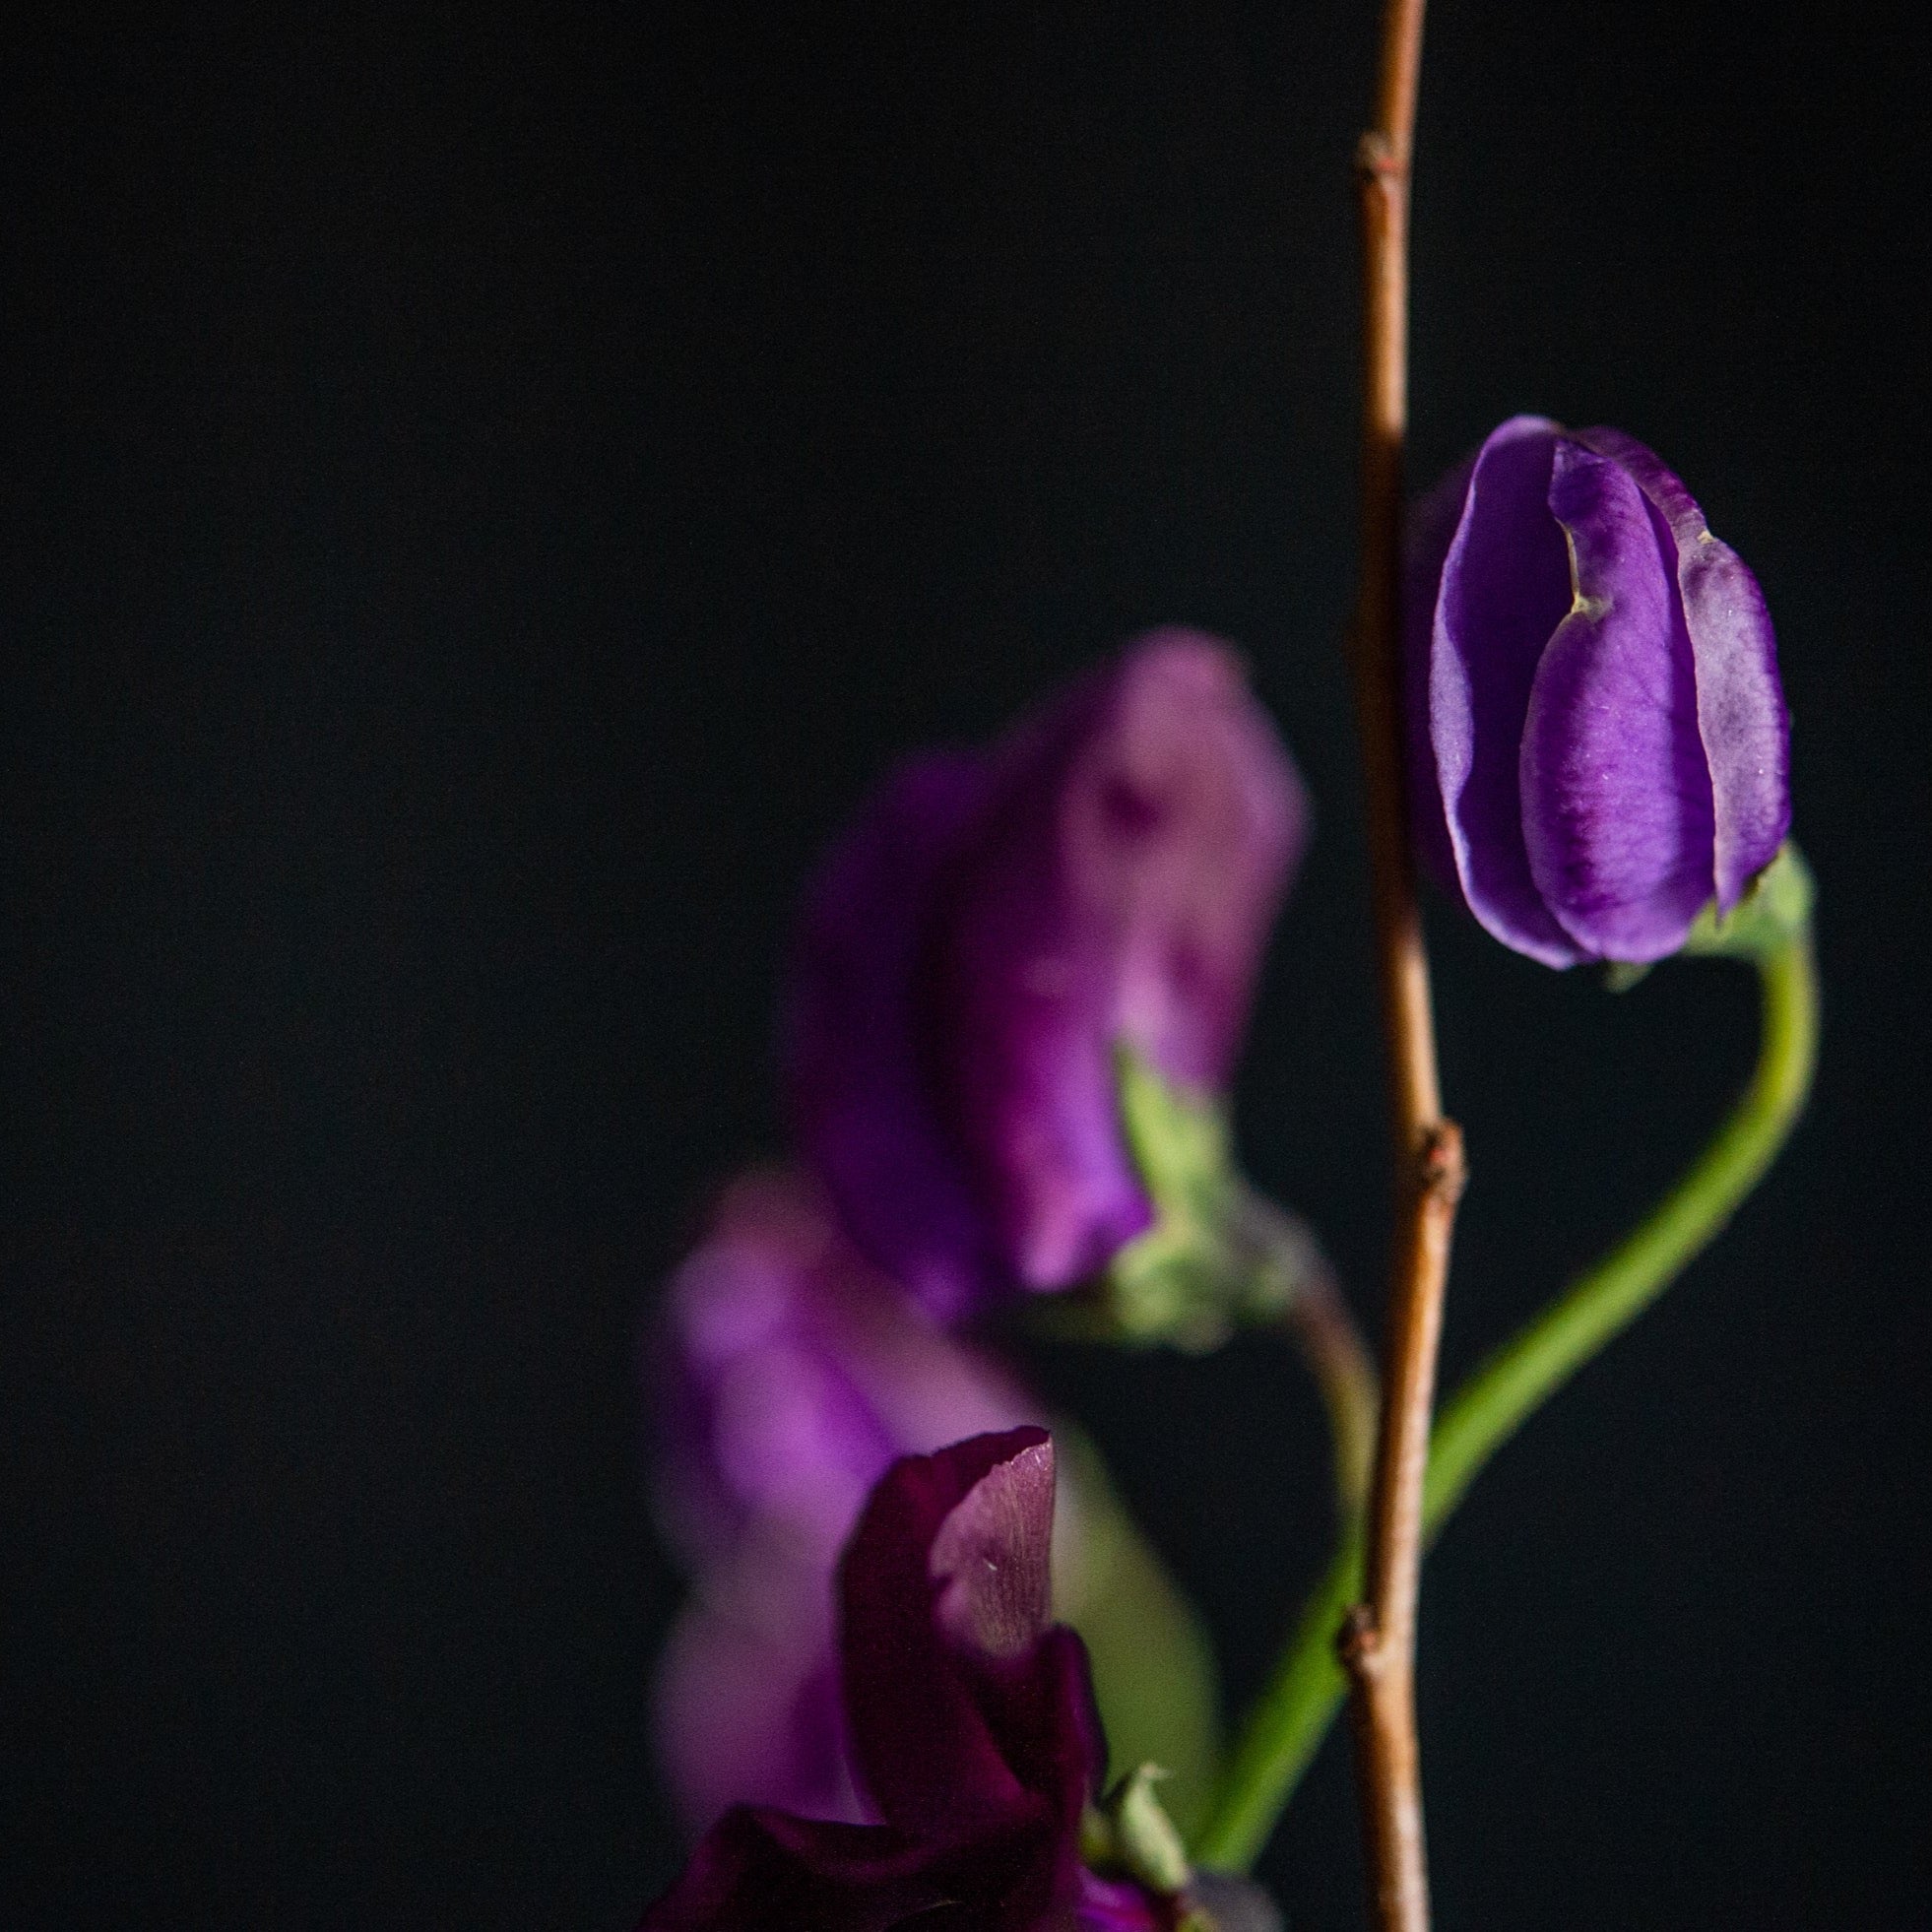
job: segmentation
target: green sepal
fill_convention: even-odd
[[[1104,1277],[1104,1302],[1115,1326],[1126,1339],[1168,1342],[1193,1352],[1205,1352],[1225,1340],[1231,1325],[1227,1304],[1231,1285],[1225,1232],[1237,1189],[1227,1118],[1216,1101],[1170,1084],[1146,1060],[1123,1044],[1115,1055],[1123,1127],[1130,1153],[1155,1209],[1155,1225],[1116,1255]]]
[[[1176,1913],[1175,1932],[1219,1932],[1216,1916],[1191,1893],[1195,1879],[1182,1835],[1157,1788],[1168,1781],[1164,1768],[1144,1762],[1120,1779],[1097,1807],[1089,1806],[1083,1816],[1080,1841],[1083,1862],[1100,1874],[1132,1880],[1165,1900]]]
[[[1214,1101],[1171,1083],[1131,1047],[1122,1042],[1114,1055],[1124,1130],[1142,1181],[1165,1219],[1205,1228],[1218,1219],[1234,1184],[1230,1134],[1224,1112]]]
[[[1191,1872],[1182,1835],[1163,1806],[1155,1788],[1168,1774],[1162,1767],[1144,1762],[1121,1778],[1096,1807],[1088,1806],[1081,1824],[1081,1853],[1084,1864],[1104,1875],[1129,1878],[1163,1898],[1174,1899],[1190,1884]]]
[[[1066,1338],[1169,1346],[1202,1354],[1221,1345],[1237,1327],[1275,1320],[1287,1309],[1307,1271],[1323,1265],[1314,1240],[1292,1217],[1259,1203],[1236,1168],[1227,1117],[1218,1101],[1172,1084],[1131,1048],[1122,1045],[1115,1054],[1124,1137],[1156,1212],[1152,1227],[1119,1252],[1097,1281],[1080,1291],[1042,1304],[1036,1316],[1044,1327]]]
[[[1112,1838],[1113,1860],[1120,1870],[1160,1895],[1171,1897],[1183,1891],[1191,1878],[1191,1869],[1182,1836],[1164,1807],[1154,1787],[1168,1775],[1161,1766],[1143,1762],[1122,1778],[1105,1797],[1100,1808]]]
[[[1795,844],[1787,839],[1771,862],[1753,878],[1729,916],[1718,918],[1714,901],[1699,916],[1684,946],[1684,954],[1764,960],[1809,932],[1816,896],[1814,877]]]

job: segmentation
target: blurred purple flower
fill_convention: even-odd
[[[736,1801],[775,1804],[810,1817],[857,1820],[866,1815],[853,1784],[839,1705],[833,1626],[833,1578],[840,1554],[872,1485],[898,1455],[1036,1418],[1037,1406],[985,1360],[941,1332],[848,1246],[817,1190],[798,1176],[766,1171],[740,1179],[721,1199],[710,1236],[674,1276],[647,1352],[663,1442],[657,1497],[667,1533],[693,1578],[694,1596],[674,1630],[658,1674],[656,1708],[658,1752],[681,1815],[694,1835]]]
[[[899,768],[813,880],[796,958],[785,1047],[792,1107],[803,1140],[858,1243],[942,1320],[963,1317],[1005,1289],[1061,1289],[1089,1277],[1152,1222],[1154,1211],[1122,1136],[1115,1051],[1127,1046],[1179,1087],[1209,1094],[1227,1085],[1267,932],[1306,838],[1306,798],[1290,760],[1227,647],[1192,631],[1154,631],[982,752],[926,754]]]
[[[1566,431],[1539,417],[1509,419],[1417,506],[1410,523],[1406,623],[1411,763],[1419,854],[1426,867],[1503,942],[1553,967],[1599,959],[1646,963],[1678,951],[1700,911],[1714,898],[1725,913],[1776,852],[1789,826],[1788,731],[1769,615],[1753,573],[1710,530],[1681,483],[1644,447],[1612,428]]]
[[[640,1932],[885,1932],[902,1924],[970,1926],[977,1932],[1173,1932],[1181,1902],[1126,1880],[1097,1877],[1080,1862],[1081,1825],[1106,1763],[1081,1641],[1067,1628],[1049,1625],[1049,1558],[1055,1483],[1051,1440],[1033,1428],[977,1438],[895,1463],[870,1496],[840,1572],[842,1687],[856,1758],[879,1823],[813,1822],[771,1808],[735,1807],[703,1838],[680,1880],[645,1915]]]

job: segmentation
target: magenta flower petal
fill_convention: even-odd
[[[852,1773],[837,1684],[834,1590],[837,1562],[872,1487],[897,1456],[1018,1423],[1039,1412],[1031,1398],[980,1353],[944,1333],[851,1249],[819,1192],[800,1177],[768,1172],[744,1177],[724,1193],[710,1235],[675,1275],[647,1341],[647,1371],[661,1434],[657,1490],[661,1520],[695,1586],[660,1662],[655,1701],[657,1751],[680,1813],[695,1835],[735,1802],[776,1805],[809,1817],[862,1821],[869,1816]]]
[[[681,1820],[692,1838],[736,1804],[777,1805],[805,1818],[861,1822],[869,1816],[852,1772],[839,1693],[829,1578],[819,1569],[786,1563],[768,1569],[766,1614],[750,1618],[738,1609],[749,1580],[742,1572],[734,1579],[733,1600],[721,1606],[695,1597],[676,1622],[658,1664],[653,1699],[655,1751]]]
[[[1691,496],[1651,453],[1614,430],[1565,431],[1539,418],[1505,422],[1411,517],[1405,618],[1412,800],[1419,857],[1492,933],[1518,951],[1557,967],[1596,958],[1646,962],[1678,951],[1706,905],[1727,909],[1774,855],[1789,825],[1788,731],[1766,608],[1750,571],[1710,534]],[[1453,537],[1442,541],[1451,504],[1458,508]]]
[[[1224,1874],[1197,1874],[1189,1891],[1211,1914],[1217,1932],[1282,1932],[1282,1916],[1271,1900],[1255,1885],[1244,1879]]]
[[[1208,1093],[1226,1085],[1269,925],[1306,837],[1307,805],[1292,766],[1226,648],[1192,632],[1161,631],[1082,680],[983,757],[917,764],[895,778],[828,863],[808,900],[789,1008],[787,1065],[799,1133],[861,1246],[945,1320],[965,1315],[1008,1288],[1061,1289],[1093,1274],[1153,1216],[1121,1133],[1114,1055],[1127,1044],[1179,1085]]]
[[[1074,1923],[1078,1932],[1170,1932],[1175,1916],[1162,1901],[1153,1900],[1141,1887],[1130,1882],[1099,1878],[1090,1872],[1083,1872]]]
[[[1007,750],[1000,795],[983,829],[983,844],[958,873],[938,951],[942,1002],[951,1022],[935,1043],[998,1250],[1028,1288],[1061,1288],[1093,1274],[1153,1217],[1120,1131],[1114,1049],[1127,1043],[1179,1086],[1211,1093],[1227,1082],[1263,944],[1288,870],[1299,855],[1306,815],[1291,769],[1226,649],[1191,633],[1156,632],[1108,671],[1084,681]]]

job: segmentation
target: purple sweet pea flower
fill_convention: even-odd
[[[1097,1877],[1080,1862],[1081,1822],[1099,1789],[1104,1754],[1080,1639],[1049,1621],[1049,1561],[1055,1483],[1052,1445],[1045,1431],[1026,1427],[897,1461],[874,1489],[841,1568],[843,1696],[856,1757],[878,1822],[865,1825],[805,1820],[778,1810],[737,1807],[710,1831],[674,1888],[644,1914],[641,1932],[885,1932],[903,1925],[960,1928],[960,1932],[1173,1932],[1183,1903],[1123,1879]]]
[[[788,1012],[786,1065],[799,1133],[858,1243],[943,1320],[960,1318],[1010,1287],[1053,1291],[1093,1276],[1155,1213],[1123,1138],[1115,1054],[1125,1045],[1179,1087],[1211,1095],[1228,1083],[1266,933],[1306,839],[1306,797],[1285,751],[1227,647],[1191,631],[1164,630],[1145,637],[985,751],[921,756],[897,770],[822,869],[807,898]]]
[[[1789,825],[1788,728],[1769,616],[1755,577],[1711,532],[1682,483],[1644,447],[1612,428],[1567,431],[1540,418],[1509,419],[1416,507],[1409,527],[1406,631],[1411,771],[1419,854],[1426,868],[1505,944],[1554,967],[1600,959],[1644,963],[1676,953],[1706,904],[1727,914],[1780,846]]]
[[[837,1686],[833,1581],[840,1553],[873,1484],[898,1455],[1037,1418],[1038,1406],[981,1356],[944,1334],[852,1250],[819,1192],[800,1176],[764,1171],[741,1178],[723,1195],[709,1237],[676,1273],[649,1340],[647,1368],[662,1435],[657,1498],[668,1536],[694,1579],[694,1596],[674,1629],[658,1672],[655,1707],[658,1753],[678,1809],[693,1836],[737,1801],[777,1805],[809,1817],[857,1821],[867,1816],[853,1783]]]

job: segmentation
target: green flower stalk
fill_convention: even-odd
[[[1820,996],[1810,929],[1811,881],[1795,849],[1787,845],[1729,920],[1701,919],[1685,949],[1692,954],[1745,958],[1757,968],[1761,981],[1762,1032],[1757,1068],[1729,1117],[1693,1165],[1640,1225],[1482,1367],[1442,1410],[1432,1435],[1424,1507],[1424,1531],[1433,1537],[1492,1455],[1537,1408],[1660,1294],[1717,1235],[1773,1163],[1803,1110],[1816,1066]],[[1354,1535],[1347,1537],[1314,1591],[1243,1731],[1192,1852],[1202,1864],[1245,1870],[1258,1855],[1348,1689],[1334,1645],[1345,1613],[1361,1594],[1361,1547]]]

